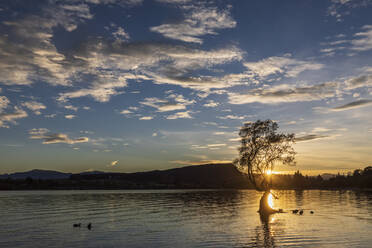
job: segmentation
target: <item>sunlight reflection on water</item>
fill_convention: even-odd
[[[343,191],[275,191],[275,195],[279,197],[274,206],[282,208],[288,213],[275,214],[270,216],[267,222],[262,222],[257,212],[261,193],[249,190],[232,191],[196,190],[148,190],[146,191],[56,191],[0,192],[0,247],[206,247],[370,247],[372,226],[372,194],[365,192]],[[304,209],[304,215],[294,215],[289,211],[293,209]],[[71,224],[82,222],[82,228],[73,228]],[[85,226],[90,221],[94,227],[89,231]],[[310,214],[310,209],[316,213]]]

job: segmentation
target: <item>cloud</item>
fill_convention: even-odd
[[[65,102],[69,99],[89,96],[99,102],[108,102],[112,96],[121,93],[116,90],[118,88],[122,88],[127,86],[127,79],[134,79],[138,78],[133,74],[115,75],[118,73],[102,72],[102,74],[96,76],[93,84],[88,88],[62,93],[61,92],[57,100],[61,102]]]
[[[17,124],[18,123],[14,120],[24,118],[28,116],[27,112],[23,110],[18,107],[14,107],[14,112],[10,113],[0,113],[0,127],[9,128],[9,123],[13,124]]]
[[[52,41],[53,35],[53,29],[58,26],[62,26],[68,31],[75,30],[78,24],[92,18],[87,4],[76,4],[72,5],[64,4],[56,4],[52,1],[42,7],[40,3],[35,3],[34,7],[42,9],[40,16],[26,14],[26,15],[19,14],[20,18],[15,21],[5,21],[1,24],[6,26],[7,34],[0,37],[0,72],[2,76],[0,83],[11,85],[28,85],[36,81],[46,82],[55,85],[70,85],[75,68],[66,65],[67,59],[62,53],[58,52]]]
[[[217,117],[220,119],[224,119],[224,120],[228,119],[235,120],[241,120],[246,118],[246,116],[229,115],[228,115],[224,116]]]
[[[187,108],[185,107],[192,104],[196,102],[193,100],[188,100],[183,97],[183,95],[178,94],[174,94],[172,93],[167,95],[166,99],[161,99],[153,97],[154,98],[145,98],[144,101],[140,102],[142,105],[149,106],[153,108],[157,109],[157,112],[165,112],[177,110],[182,110]]]
[[[331,109],[333,111],[342,111],[346,110],[353,109],[366,106],[372,104],[372,100],[366,99],[362,100],[360,100],[348,103],[344,105],[336,107]]]
[[[29,102],[24,102],[23,101],[22,106],[24,106],[32,111],[37,115],[40,115],[41,113],[40,109],[41,110],[46,109],[46,106],[42,103],[34,101],[27,101]]]
[[[243,65],[252,72],[256,76],[262,79],[266,78],[271,75],[276,75],[280,74],[286,77],[296,77],[302,72],[308,70],[321,70],[324,66],[323,64],[295,59],[290,57],[289,55],[282,57],[271,57],[261,60],[257,62],[247,62]]]
[[[134,113],[133,112],[127,109],[125,110],[120,111],[120,114],[127,115],[132,114],[130,113]]]
[[[303,142],[315,140],[326,138],[331,137],[327,135],[326,135],[308,134],[310,135],[305,135],[300,137],[296,137],[295,140],[297,142]]]
[[[182,4],[187,3],[193,1],[191,0],[157,0],[155,1],[163,3],[178,4]]]
[[[115,160],[111,162],[110,165],[112,167],[117,166],[119,161],[120,160]]]
[[[366,7],[371,4],[371,1],[367,0],[368,1],[362,0],[331,0],[331,4],[332,3],[329,7],[327,11],[328,15],[335,17],[338,22],[339,22],[343,21],[343,17],[346,15],[350,15],[351,14],[353,9]]]
[[[192,112],[188,111],[183,111],[185,112],[178,112],[172,115],[165,116],[167,117],[165,118],[169,120],[178,119],[192,119],[192,116],[189,114]]]
[[[33,136],[40,136],[45,134],[49,132],[49,129],[45,128],[34,128],[30,130],[29,129],[29,134]]]
[[[53,118],[57,116],[57,114],[47,114],[49,115],[44,115],[44,117],[49,118]]]
[[[144,117],[140,117],[139,120],[151,120],[154,118],[150,116],[142,116]]]
[[[64,105],[66,106],[62,106],[66,109],[71,110],[76,112],[77,110],[78,112],[78,107],[76,107],[72,105]],[[88,107],[88,109],[86,109],[87,107],[84,107],[82,108],[87,110],[90,108]]]
[[[364,51],[371,50],[372,48],[372,25],[364,25],[362,28],[363,32],[359,32],[354,35],[356,38],[351,41],[352,47],[351,49],[353,50],[360,51]]]
[[[212,164],[223,164],[232,163],[232,161],[230,160],[201,160],[197,161],[181,160],[173,160],[175,161],[170,161],[170,163],[178,164],[183,165],[195,165]]]
[[[338,93],[339,83],[335,82],[326,82],[326,83],[308,86],[299,87],[295,87],[290,85],[283,84],[275,87],[254,89],[245,94],[233,93],[229,93],[229,102],[232,104],[245,104],[249,103],[258,102],[264,104],[269,104],[291,102],[299,102],[319,100],[336,96]]]
[[[126,32],[125,31],[122,27],[118,27],[117,31],[114,32],[113,35],[116,39],[122,40],[126,41],[130,39],[130,37],[128,33]]]
[[[73,119],[77,116],[75,115],[65,115],[65,118],[68,119]]]
[[[351,52],[347,55],[355,55],[355,52],[362,52],[367,51],[372,49],[372,25],[365,25],[360,28],[361,30],[355,33],[351,39],[345,39],[345,36],[335,36],[336,40],[322,43],[322,45],[327,45],[328,47],[321,49],[320,52],[327,56],[331,56],[335,55],[336,51],[345,50]]]
[[[40,10],[37,15],[30,14],[26,12],[19,14],[17,20],[8,21],[4,21],[0,24],[5,26],[7,34],[0,37],[0,73],[2,76],[0,83],[11,85],[28,85],[34,82],[44,82],[54,85],[59,85],[70,86],[74,83],[84,81],[87,76],[99,77],[102,73],[93,61],[87,61],[75,51],[67,51],[65,54],[58,50],[53,43],[54,28],[62,26],[66,31],[70,32],[76,29],[78,25],[93,18],[88,3],[93,4],[124,4],[129,5],[141,2],[136,0],[128,1],[99,0],[85,1],[78,3],[74,1],[51,1],[41,4],[35,1],[34,8]],[[79,92],[74,95],[89,95],[97,96],[99,93],[97,87],[91,87],[88,92]],[[117,35],[122,35],[119,29]],[[109,88],[106,86],[98,89]]]
[[[199,97],[204,98],[211,94],[222,94],[226,92],[223,90],[214,90],[217,89],[222,89],[227,88],[238,85],[248,84],[248,80],[252,77],[246,74],[229,74],[221,77],[203,76],[185,76],[182,74],[177,77],[177,73],[173,74],[168,72],[165,74],[156,74],[152,73],[151,75],[153,79],[155,84],[164,84],[177,85],[184,88],[188,88],[194,90],[202,92],[198,94]]]
[[[346,81],[346,89],[350,90],[351,89],[355,89],[363,87],[367,87],[372,86],[372,75],[370,74],[368,75],[363,75],[351,78],[347,80]]]
[[[30,139],[41,139],[43,140],[42,144],[46,144],[65,143],[70,144],[85,143],[89,141],[89,137],[81,137],[73,139],[69,138],[66,134],[60,133],[49,133],[49,130],[44,128],[41,128],[37,129],[32,129],[29,131],[30,137]]]
[[[53,42],[54,29],[58,26],[64,27],[68,32],[76,29],[78,25],[92,18],[87,1],[80,4],[71,4],[67,1],[63,4],[59,1],[49,1],[48,5],[42,6],[34,5],[42,9],[39,16],[26,14],[20,15],[18,21],[4,21],[1,25],[6,25],[7,35],[0,36],[0,72],[2,76],[0,83],[11,85],[27,85],[37,82],[44,82],[54,85],[60,85],[74,87],[60,94],[58,98],[59,102],[65,102],[71,99],[83,97],[91,97],[98,102],[108,102],[112,96],[124,93],[119,89],[127,87],[127,81],[154,80],[159,84],[165,83],[183,85],[182,79],[191,72],[202,68],[207,70],[216,65],[228,63],[242,59],[242,51],[233,46],[226,48],[209,51],[171,44],[163,44],[152,42],[118,42],[101,38],[93,38],[80,44],[76,47],[66,51],[57,50]],[[96,1],[89,1],[90,4],[105,4],[137,3],[141,1]],[[126,35],[124,29],[119,29],[114,33],[117,37]],[[207,78],[203,78],[196,86],[201,87]],[[174,76],[178,79],[169,80],[168,75]],[[192,89],[194,85],[184,86]],[[88,86],[85,82],[89,82]]]
[[[235,47],[206,51],[197,49],[193,49],[182,46],[152,43],[126,43],[116,44],[104,41],[83,44],[75,57],[80,59],[86,74],[89,74],[93,79],[90,87],[76,90],[60,94],[58,100],[62,102],[69,100],[67,99],[89,96],[93,97],[96,101],[103,102],[109,101],[111,96],[122,93],[116,89],[126,87],[128,80],[138,81],[145,80],[151,80],[158,84],[172,84],[187,88],[199,90],[208,90],[215,87],[220,88],[226,87],[226,82],[217,82],[206,83],[210,79],[204,78],[187,78],[184,74],[189,74],[192,70],[207,69],[215,65],[228,63],[242,58],[242,52]],[[132,73],[133,70],[136,70],[136,74]]]
[[[323,132],[327,132],[332,130],[327,128],[321,127],[315,127],[312,131],[312,132],[316,133]]]
[[[214,7],[191,6],[193,5],[183,8],[186,12],[183,20],[179,22],[175,23],[171,23],[163,24],[159,26],[155,26],[150,28],[151,31],[159,33],[168,38],[182,41],[202,44],[203,42],[200,36],[209,35],[216,35],[218,29],[234,28],[236,25],[236,21],[232,19],[230,15],[230,11],[227,9],[223,10],[219,10]]]
[[[210,107],[211,108],[216,107],[220,104],[219,103],[212,100],[210,100],[202,106],[206,107]]]
[[[2,113],[4,109],[5,109],[9,106],[10,102],[6,96],[0,96],[0,113]]]
[[[217,144],[208,144],[207,147],[222,147],[227,145],[223,143],[219,143]]]

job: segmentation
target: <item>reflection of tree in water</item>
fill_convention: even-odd
[[[255,229],[256,234],[256,238],[254,242],[255,243],[255,247],[262,247],[269,248],[276,247],[275,245],[275,241],[271,228],[270,224],[274,221],[273,216],[274,215],[260,215],[261,221],[261,225],[257,226]]]
[[[264,215],[260,214],[261,225],[256,226],[255,231],[256,235],[254,241],[253,239],[254,247],[267,248],[271,248],[278,247],[275,242],[275,237],[284,236],[285,232],[285,224],[282,219],[277,219],[277,214]]]
[[[304,191],[302,190],[295,190],[295,200],[296,204],[298,207],[302,207],[303,205]]]

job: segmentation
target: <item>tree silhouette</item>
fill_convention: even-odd
[[[292,146],[295,140],[294,134],[277,133],[278,125],[275,121],[269,120],[261,121],[260,119],[255,122],[248,122],[243,125],[240,130],[239,135],[241,138],[241,146],[239,149],[239,158],[234,161],[234,164],[239,170],[248,175],[248,179],[257,190],[269,190],[271,186],[270,173],[274,170],[274,166],[278,163],[289,165],[295,165],[295,152]]]

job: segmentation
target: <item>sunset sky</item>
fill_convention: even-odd
[[[37,168],[73,172],[92,170],[128,172],[162,169],[212,162],[229,162],[238,156],[238,130],[243,122],[267,119],[277,120],[281,132],[292,132],[296,134],[297,167],[277,167],[284,171],[300,170],[310,174],[351,170],[372,165],[372,1],[364,0],[249,1],[239,0],[214,1],[164,0],[55,0],[39,1],[1,0],[0,5],[0,174]]]

